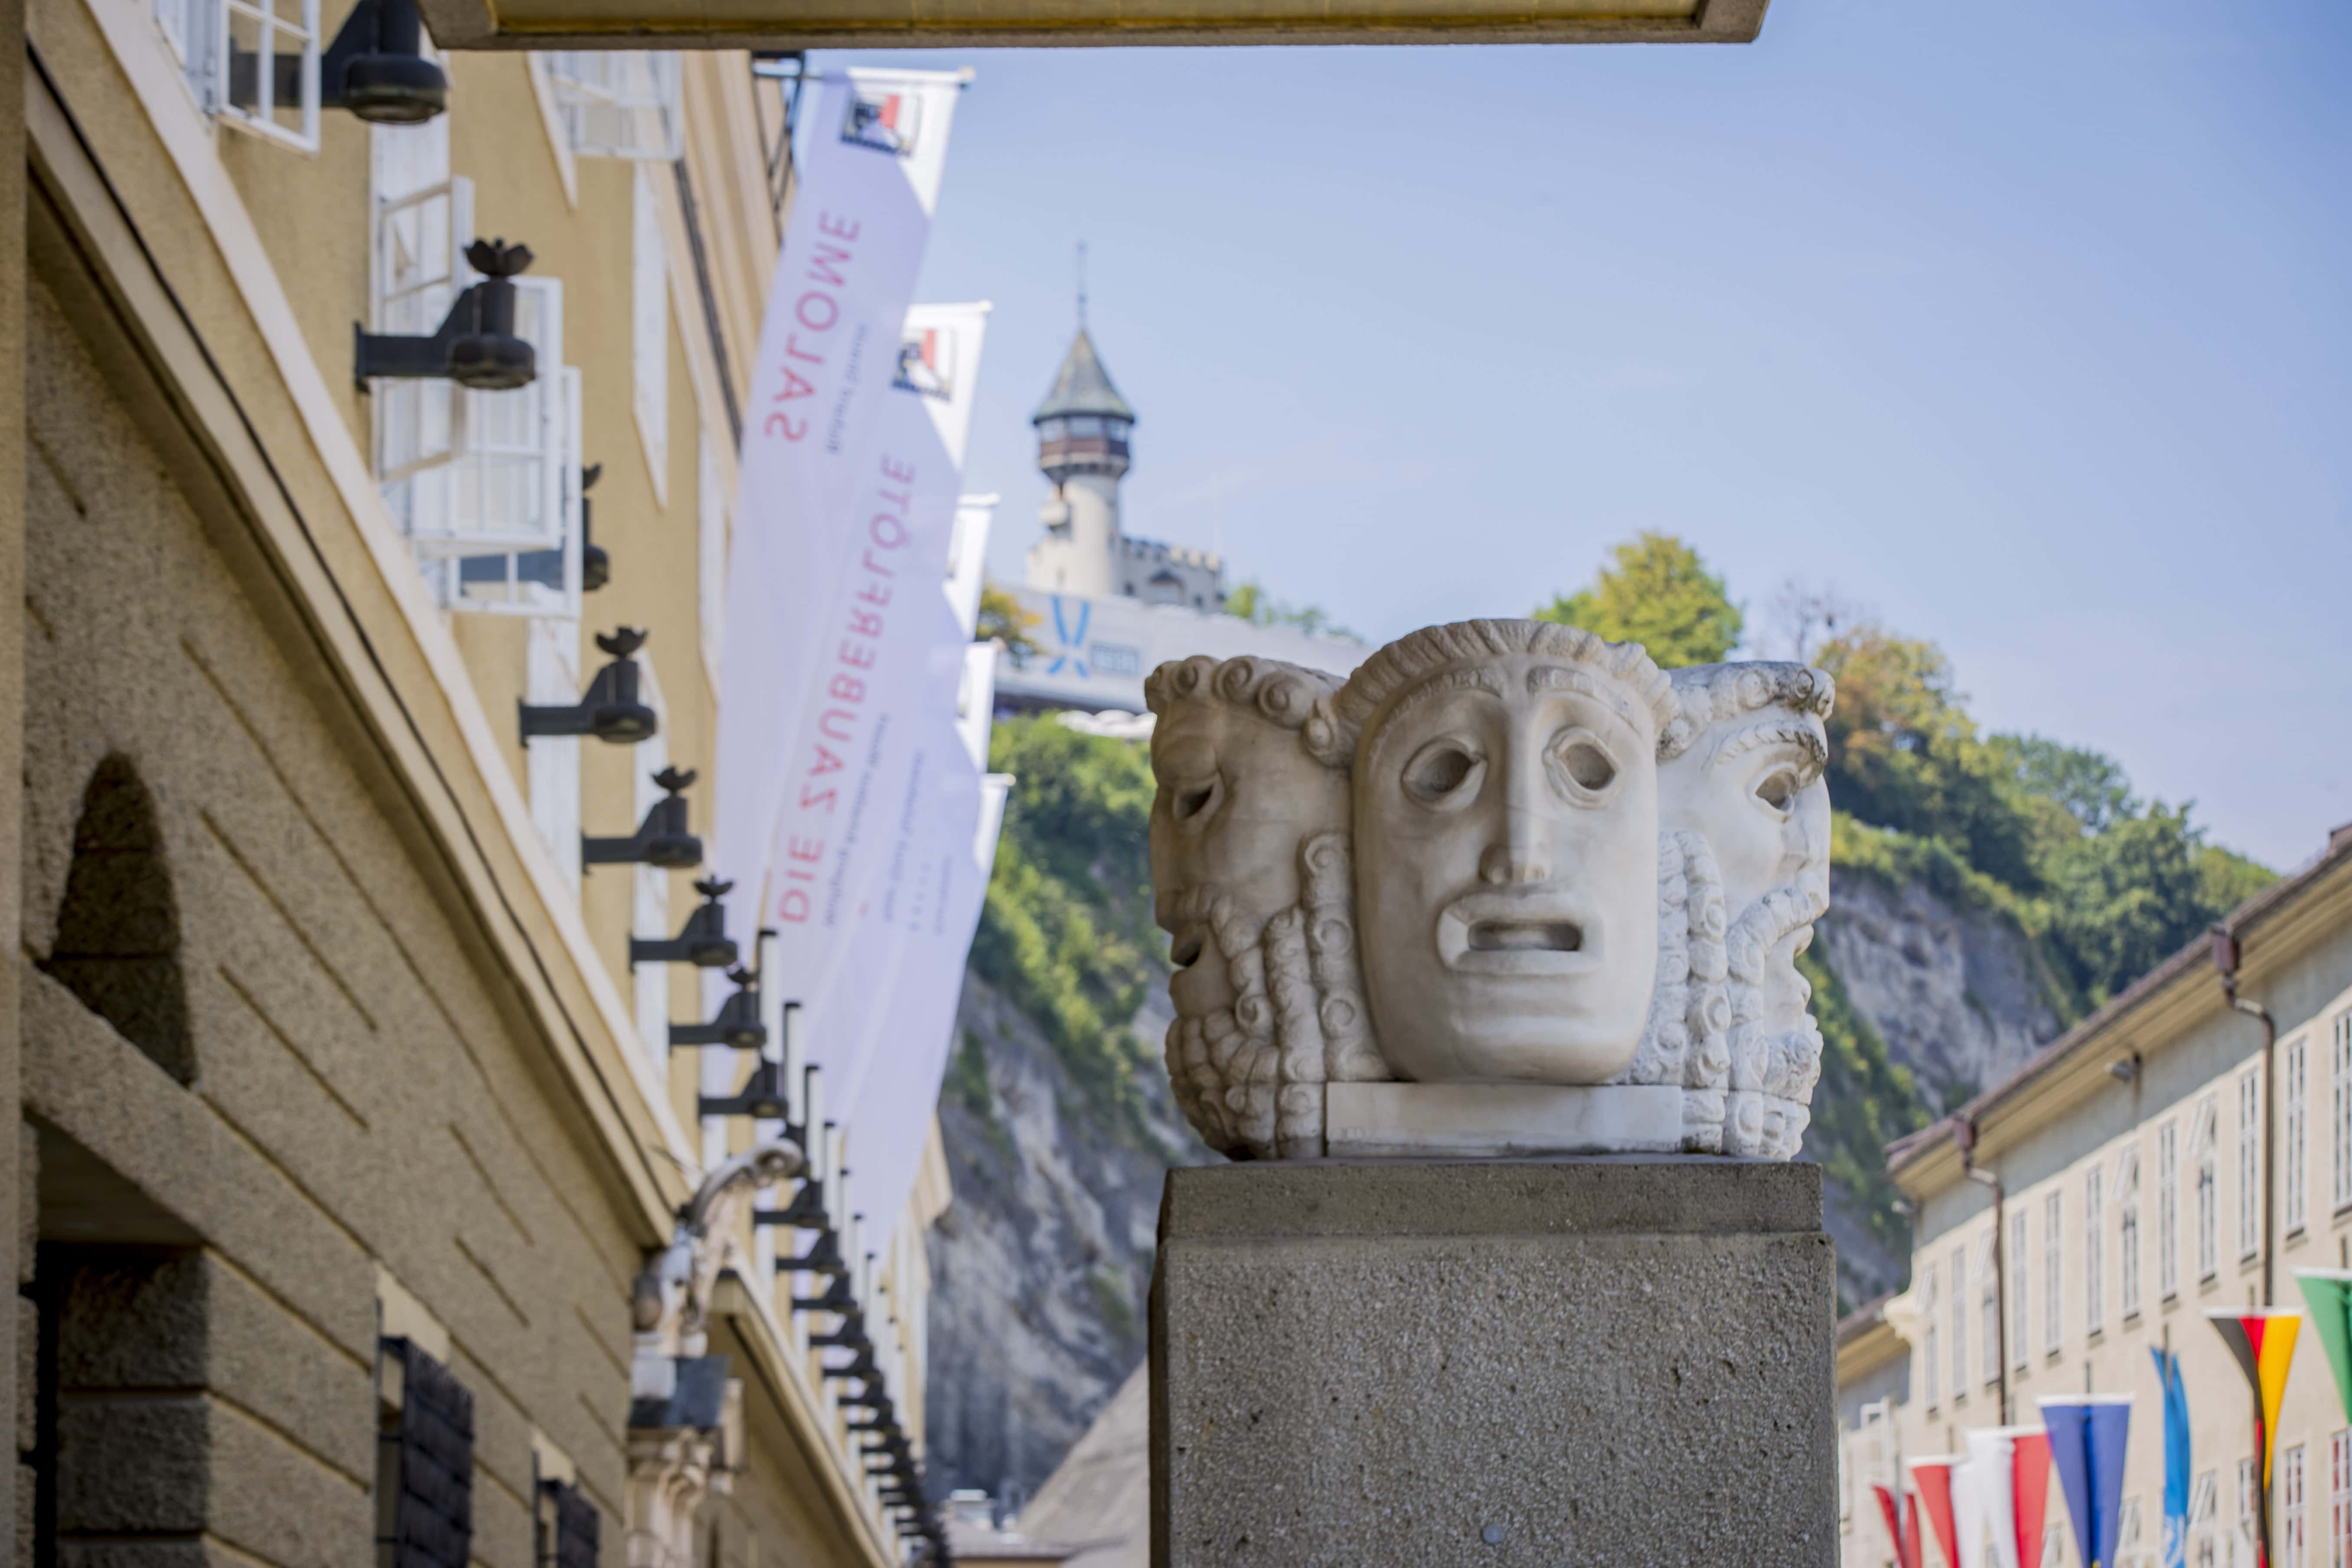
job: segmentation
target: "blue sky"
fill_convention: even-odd
[[[1516,614],[1589,578],[1607,548],[1646,527],[1691,540],[1763,627],[1785,582],[1831,588],[1947,650],[1980,722],[2101,747],[2124,761],[2143,793],[2194,801],[2216,839],[2286,868],[2352,816],[2352,12],[2305,0],[2232,7],[2161,0],[1982,0],[1972,5],[1776,0],[1758,45],[1723,47],[1021,51],[824,57],[974,67],[959,114],[921,296],[995,301],[966,488],[1003,493],[992,565],[1016,581],[1044,492],[1026,422],[1072,331],[1072,247],[1088,241],[1095,338],[1140,420],[1124,515],[1131,533],[1225,550],[1236,571],[1375,638],[1468,615]]]

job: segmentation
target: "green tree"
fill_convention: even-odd
[[[1040,624],[1042,616],[1023,607],[1010,593],[992,585],[984,585],[976,620],[974,640],[983,642],[993,639],[1001,642],[1015,668],[1024,666],[1039,646],[1027,635],[1028,629]]]
[[[1674,536],[1646,531],[1612,552],[1612,565],[1604,565],[1591,586],[1555,599],[1534,612],[1536,618],[1583,628],[1609,640],[1640,642],[1662,668],[1722,661],[1741,638],[1743,610],[1728,599],[1723,579],[1707,572],[1696,552]]]
[[[1255,626],[1292,627],[1311,636],[1321,635],[1353,637],[1354,634],[1337,625],[1320,606],[1294,606],[1273,598],[1259,583],[1246,580],[1225,595],[1223,612]]]

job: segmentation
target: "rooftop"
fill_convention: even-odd
[[[1051,390],[1033,416],[1032,423],[1073,415],[1099,415],[1131,421],[1137,417],[1110,380],[1087,331],[1082,327],[1072,343]]]

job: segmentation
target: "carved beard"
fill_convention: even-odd
[[[1204,921],[1225,963],[1235,999],[1228,1005],[1203,1013],[1179,1013],[1167,1036],[1168,1065],[1181,1109],[1212,1148],[1227,1154],[1271,1152],[1275,1121],[1273,1094],[1277,1068],[1274,1007],[1268,994],[1261,940],[1265,930],[1216,884],[1202,884],[1180,894],[1176,910],[1178,926]]]
[[[1676,1084],[1684,1089],[1682,1148],[1686,1152],[1722,1152],[1731,1058],[1727,1037],[1732,1017],[1727,989],[1726,921],[1719,873],[1703,834],[1674,829],[1660,835],[1658,962],[1651,1008],[1634,1059],[1618,1081],[1637,1084]]]
[[[1312,835],[1299,847],[1303,902],[1279,911],[1255,929],[1223,889],[1205,884],[1179,897],[1178,925],[1205,920],[1224,960],[1236,997],[1231,1006],[1195,1016],[1180,1015],[1169,1029],[1167,1059],[1181,1107],[1209,1143],[1222,1152],[1280,1158],[1317,1157],[1324,1152],[1324,1085],[1328,1081],[1382,1081],[1391,1077],[1371,1037],[1356,951],[1349,847],[1344,832]]]
[[[1770,966],[1782,963],[1793,971],[1795,954],[1809,945],[1810,928],[1826,908],[1826,894],[1792,882],[1774,889],[1744,910],[1728,933],[1727,944],[1731,1016],[1731,1094],[1724,1123],[1725,1152],[1786,1160],[1794,1156],[1810,1120],[1810,1095],[1819,1077],[1822,1041],[1811,1012],[1801,1012],[1794,1026],[1776,1032],[1770,1031]],[[1797,936],[1785,962],[1778,956],[1784,942]],[[1790,984],[1804,984],[1791,973]]]

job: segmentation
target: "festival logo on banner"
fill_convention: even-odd
[[[853,144],[905,157],[913,154],[921,114],[921,100],[912,93],[892,90],[871,92],[859,91],[853,96],[841,139]]]
[[[909,331],[899,351],[894,387],[941,399],[952,396],[954,334],[934,326]]]

